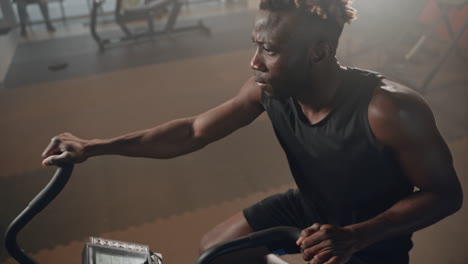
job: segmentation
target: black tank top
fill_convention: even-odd
[[[404,175],[395,157],[390,149],[376,140],[369,126],[368,117],[368,108],[374,89],[378,87],[383,77],[376,73],[353,68],[348,68],[344,75],[342,84],[338,90],[336,107],[322,120],[315,124],[311,124],[304,115],[300,106],[293,98],[283,99],[277,99],[262,93],[262,103],[270,118],[276,135],[286,154],[293,177],[302,195],[317,212],[324,223],[344,226],[367,220],[383,212],[404,197],[409,195],[413,190],[413,186]],[[407,243],[405,247],[409,250],[412,246]]]

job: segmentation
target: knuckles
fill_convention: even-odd
[[[323,231],[322,232],[327,235],[331,234],[334,230],[330,229],[323,229]]]
[[[315,258],[312,259],[312,263],[322,263],[323,261],[323,259],[317,255],[313,257]]]
[[[70,152],[75,150],[74,146],[70,144],[68,144],[64,146],[65,150],[65,151]]]
[[[309,263],[322,263],[322,259],[331,254],[335,255],[337,248],[338,244],[335,239],[329,234],[333,234],[333,230],[320,230],[323,239],[321,243],[317,245],[312,247],[307,247],[304,243],[301,247],[302,255],[303,260],[308,261],[312,261]],[[324,252],[328,252],[328,254],[320,254]],[[327,257],[326,261],[329,259]]]
[[[48,166],[55,165],[59,165],[63,163],[67,163],[71,162],[77,158],[77,154],[79,157],[80,148],[80,144],[79,139],[75,137],[69,132],[65,132],[57,135],[51,138],[51,143],[49,144],[41,155],[43,159],[43,165]],[[58,156],[62,154],[62,156]]]
[[[74,136],[69,132],[65,132],[63,133],[62,133],[56,136],[52,137],[51,141],[55,143],[60,143],[65,138]]]
[[[304,261],[310,261],[312,259],[311,252],[308,250],[304,250],[302,253],[302,257]]]
[[[335,264],[343,264],[347,259],[349,250],[347,238],[348,238],[347,234],[339,227],[328,225],[322,225],[319,230],[315,232],[314,237],[305,238],[301,246],[302,256],[303,259],[311,264],[318,263],[323,263],[329,261]]]

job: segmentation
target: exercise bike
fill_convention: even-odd
[[[35,264],[37,262],[25,253],[19,246],[17,242],[17,235],[31,219],[44,209],[63,189],[71,176],[74,166],[70,164],[57,169],[53,177],[47,185],[12,222],[8,228],[5,235],[5,246],[8,252],[18,263],[25,264]],[[244,249],[266,246],[273,252],[293,252],[297,247],[295,241],[300,237],[300,230],[293,227],[277,227],[253,233],[249,235],[230,241],[213,246],[202,254],[195,263],[200,264],[208,264],[220,256]],[[104,264],[111,263],[117,259],[119,263],[138,264],[162,264],[162,255],[151,251],[148,246],[132,243],[94,237],[90,237],[89,241],[84,247],[82,257],[82,264]]]

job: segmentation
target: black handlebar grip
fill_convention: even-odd
[[[281,226],[259,231],[243,237],[227,242],[216,245],[205,251],[198,259],[196,263],[199,264],[208,264],[218,257],[223,255],[243,249],[263,246],[267,246],[272,251],[280,249],[292,250],[299,247],[295,243],[300,236],[300,228]]]
[[[22,250],[17,243],[16,239],[18,234],[30,220],[40,212],[61,192],[71,176],[73,169],[73,164],[69,164],[57,169],[53,177],[46,186],[28,205],[12,222],[5,233],[5,246],[9,254],[17,261],[22,264],[33,264],[37,263]]]
[[[63,189],[71,176],[73,169],[73,164],[69,164],[57,169],[53,177],[48,184],[11,223],[6,232],[5,237],[5,246],[9,254],[17,261],[22,264],[35,264],[37,263],[22,250],[17,243],[17,235],[31,219],[44,209]],[[300,229],[292,227],[276,227],[261,231],[224,243],[216,245],[204,252],[198,259],[197,264],[207,264],[219,256],[243,249],[248,248],[253,248],[261,246],[266,246],[273,251],[279,249],[292,249],[297,248],[296,241],[300,235]]]

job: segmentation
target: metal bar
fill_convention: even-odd
[[[468,21],[465,21],[463,25],[460,29],[455,36],[455,37],[446,51],[443,55],[439,60],[439,61],[433,68],[423,81],[421,87],[420,85],[419,91],[424,94],[427,90],[427,88],[430,83],[443,65],[446,60],[456,47],[457,46],[459,41],[464,34],[466,29],[468,28]]]

